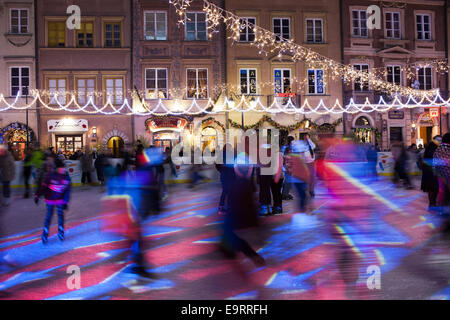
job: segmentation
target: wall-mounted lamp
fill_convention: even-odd
[[[92,127],[92,134],[93,138],[97,138],[97,128],[96,127]]]

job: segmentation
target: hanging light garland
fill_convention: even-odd
[[[329,76],[333,79],[340,78],[347,82],[353,82],[358,81],[362,83],[367,83],[375,90],[403,96],[412,96],[421,98],[435,96],[435,90],[425,91],[399,85],[380,79],[380,75],[375,71],[362,72],[356,69],[351,65],[345,65],[333,60],[313,51],[309,48],[294,43],[293,39],[286,39],[268,30],[251,23],[247,19],[243,19],[229,11],[225,10],[206,0],[203,0],[203,9],[206,13],[206,18],[208,22],[208,28],[212,33],[217,31],[218,26],[223,22],[231,34],[229,37],[233,42],[239,41],[241,31],[247,28],[252,30],[255,35],[254,41],[250,43],[258,48],[258,53],[266,55],[276,53],[280,58],[284,55],[289,55],[293,61],[302,61],[308,65],[317,68],[328,70]],[[169,1],[175,8],[177,13],[181,17],[178,22],[183,25],[186,19],[185,16],[186,11],[194,0],[171,0]],[[448,72],[448,66],[446,60],[437,60],[429,64],[434,66],[438,72]],[[412,79],[413,72],[407,72],[407,76]]]
[[[274,99],[271,104],[264,105],[258,96],[250,98],[242,95],[240,100],[234,101],[225,97],[221,102],[214,101],[210,98],[200,100],[194,99],[182,102],[178,100],[165,100],[159,99],[152,104],[144,103],[132,107],[126,98],[121,104],[114,104],[109,96],[101,107],[94,104],[94,96],[90,96],[84,106],[78,103],[76,93],[58,93],[52,94],[50,99],[34,89],[29,97],[31,101],[27,104],[19,105],[23,101],[19,93],[11,102],[0,93],[0,111],[30,109],[39,103],[39,107],[53,111],[82,112],[89,114],[98,114],[113,115],[118,114],[146,116],[155,115],[186,115],[219,114],[225,112],[257,112],[273,114],[316,114],[320,115],[329,114],[340,114],[347,113],[354,114],[360,112],[368,113],[376,111],[381,112],[403,109],[438,107],[450,107],[450,99],[444,100],[437,90],[432,97],[424,96],[419,99],[411,95],[404,104],[399,96],[395,95],[392,101],[388,103],[382,96],[377,104],[371,103],[367,97],[364,104],[356,104],[352,98],[347,106],[343,107],[338,99],[330,108],[321,98],[313,107],[307,98],[301,105],[295,104],[291,98]]]

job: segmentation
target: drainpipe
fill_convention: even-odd
[[[339,21],[340,27],[340,32],[341,38],[340,36],[341,48],[341,61],[344,65],[345,61],[344,57],[344,53],[343,24],[343,18],[342,20],[343,14],[343,0],[339,0],[339,7],[340,13],[339,17],[340,23]],[[347,132],[347,127],[346,123],[347,119],[347,115],[345,112],[342,114],[343,120],[343,130],[344,136]],[[342,93],[343,105],[345,108],[345,84],[343,78],[342,80]]]
[[[38,69],[39,64],[39,60],[38,53],[39,55],[38,42],[38,27],[37,0],[35,0],[34,3],[34,26],[35,48],[35,60],[34,58],[35,66],[35,86],[37,90],[39,87],[39,67]],[[40,118],[39,101],[36,101],[36,111],[37,131],[37,135],[36,139],[40,144],[40,134],[41,130],[40,125]]]
[[[223,83],[227,83],[228,80],[227,75],[227,68],[228,64],[227,57],[227,42],[226,29],[222,23],[223,39],[223,49],[224,55],[223,59],[224,59],[222,64],[223,66]],[[229,126],[229,111],[225,111],[225,124],[226,132],[225,143],[229,143],[229,132],[228,134]],[[224,6],[226,5],[225,0],[222,0],[221,7],[225,9],[228,9]],[[228,97],[228,86],[226,86],[225,91],[227,99]]]
[[[134,56],[133,58],[134,52],[134,38],[133,34],[134,26],[134,0],[130,0],[130,45],[131,43],[130,50],[130,88],[133,88],[134,78]],[[132,144],[134,145],[135,141],[135,116],[132,112],[131,119]],[[130,99],[131,103],[133,102],[133,99]],[[132,108],[133,110],[133,105]]]

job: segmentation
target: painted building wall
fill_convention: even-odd
[[[12,68],[19,67],[27,67],[29,70],[29,90],[36,88],[35,74],[35,33],[34,29],[35,25],[34,1],[6,0],[0,0],[0,7],[0,92],[4,96],[10,104],[16,99],[12,95],[11,78]],[[17,122],[26,125],[26,112],[17,110],[8,110],[0,112],[0,128],[2,129]],[[35,110],[28,111],[28,126],[37,136],[37,119]],[[13,29],[12,25],[17,26],[16,22],[12,23],[12,11],[21,10],[24,19],[19,23],[26,28]],[[21,106],[24,105],[32,99],[20,98],[16,104]],[[6,104],[0,104],[0,108],[5,108]],[[26,12],[24,16],[23,12]]]
[[[119,88],[122,82],[122,90],[117,88],[116,92],[122,92],[124,98],[131,102],[130,90],[132,86],[131,67],[131,2],[119,0],[82,0],[74,2],[70,1],[44,0],[38,2],[38,21],[39,83],[40,88],[49,90],[51,80],[58,79],[65,79],[67,91],[77,91],[80,85],[79,81],[93,80],[95,91],[104,94],[94,98],[95,103],[99,108],[106,103],[106,85],[108,80],[113,80],[113,84]],[[89,148],[102,146],[106,148],[104,137],[113,131],[127,144],[133,141],[133,132],[131,116],[127,115],[116,115],[90,114],[82,112],[53,111],[43,108],[40,115],[41,139],[41,144],[56,146],[56,133],[49,132],[48,121],[67,119],[77,120],[81,119],[89,121],[87,131],[72,131],[57,133],[61,135],[81,133],[83,137],[83,144]],[[65,22],[68,15],[65,11],[71,3],[79,6],[81,10],[81,22],[90,24],[89,31],[70,29],[64,26],[64,44],[52,48],[51,39],[51,24],[55,22]],[[120,25],[120,35],[114,36],[120,43],[116,46],[110,46],[107,42],[107,27],[115,28]],[[87,33],[92,34],[92,45],[84,40],[80,45],[77,33],[83,33],[83,39],[88,39]],[[93,137],[96,129],[98,137]],[[120,101],[115,107],[121,106]]]

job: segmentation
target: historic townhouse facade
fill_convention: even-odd
[[[17,102],[18,107],[30,102],[32,99],[27,97],[32,89],[36,89],[35,54],[35,20],[34,1],[6,0],[1,0],[0,6],[0,93],[2,93],[9,103],[12,103],[19,94],[21,97]],[[7,143],[16,160],[22,160],[26,146],[37,139],[38,129],[36,109],[27,111],[11,110],[1,112],[0,117],[0,141]],[[6,107],[3,103],[0,108]]]
[[[230,89],[228,94],[234,101],[239,100],[244,96],[251,101],[257,99],[267,106],[271,106],[274,100],[281,104],[287,103],[289,97],[298,108],[307,100],[311,106],[316,107],[321,100],[328,106],[333,106],[337,99],[342,101],[342,84],[340,78],[334,79],[320,65],[309,65],[303,62],[294,62],[288,52],[280,56],[277,51],[267,55],[258,53],[258,48],[250,44],[255,38],[255,33],[250,27],[246,27],[241,30],[239,39],[233,41],[231,33],[227,33],[227,80]],[[226,4],[226,9],[255,25],[268,29],[286,39],[293,39],[295,43],[299,44],[337,61],[341,62],[339,1],[329,1],[322,0],[308,1],[285,0],[280,2],[268,1],[259,1],[256,7],[254,1],[242,0],[228,0]],[[326,115],[320,116],[315,114],[305,115],[279,114],[270,116],[282,128],[288,125],[300,124],[298,129],[286,133],[298,138],[300,132],[313,130],[318,133],[330,133],[343,134],[343,127],[339,122],[342,115]],[[238,112],[231,112],[230,119],[236,124],[252,125],[261,119],[262,114],[254,112],[245,113],[244,117]],[[262,128],[271,128],[276,124],[262,123]]]
[[[342,0],[342,7],[344,62],[352,65],[362,72],[376,68],[383,71],[386,80],[397,84],[426,90],[439,89],[443,97],[447,99],[447,90],[446,75],[442,75],[431,65],[427,65],[427,61],[446,58],[445,20],[446,6],[444,1],[426,1],[422,0],[400,1],[376,1]],[[438,110],[415,108],[408,110],[393,110],[389,112],[348,115],[346,119],[346,126],[360,137],[371,143],[378,142],[382,149],[389,149],[393,142],[402,142],[408,145],[414,143],[426,145],[435,134],[448,131],[448,117],[444,108],[440,114]],[[367,97],[371,103],[378,103],[380,96],[389,101],[392,97],[373,90],[367,83],[356,82],[346,84],[344,102],[348,103],[351,97],[357,102],[363,103]],[[381,29],[368,29],[366,8],[371,5],[378,5],[381,13]]]
[[[75,92],[76,102],[82,107],[91,99],[99,109],[108,101],[118,109],[127,100],[131,102],[130,90],[132,85],[131,68],[131,2],[120,0],[83,0],[73,1],[43,0],[38,2],[37,7],[38,85],[48,93],[45,103],[52,108],[66,104],[71,96],[68,92]],[[43,108],[41,103],[40,121],[41,143],[46,146],[52,146],[56,149],[61,149],[68,155],[80,149],[95,147],[110,151],[119,156],[122,147],[133,142],[132,116],[128,115],[110,115],[80,112],[56,111]],[[65,12],[72,3],[78,5],[81,10],[81,21],[80,28],[69,28],[65,22],[70,15]],[[59,93],[57,102],[55,93]],[[90,106],[88,110],[94,110]]]
[[[193,1],[187,12],[187,22],[183,25],[178,24],[179,18],[173,6],[164,0],[134,0],[133,33],[133,77],[135,93],[139,93],[133,102],[136,110],[143,112],[150,110],[160,112],[166,108],[175,112],[181,109],[186,109],[195,101],[201,106],[205,106],[209,99],[216,101],[223,98],[218,90],[225,81],[224,50],[224,33],[220,27],[215,35],[210,35],[208,29],[202,1]],[[145,143],[153,144],[157,146],[169,147],[173,146],[182,139],[184,133],[191,133],[202,127],[202,121],[209,117],[205,115],[193,116],[144,116],[136,115],[134,121],[137,135]],[[204,131],[203,146],[215,147],[218,126],[214,125]],[[225,122],[224,114],[214,115],[221,123]],[[216,1],[217,5],[223,6],[225,1]]]

